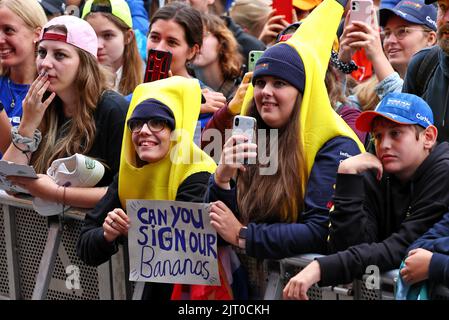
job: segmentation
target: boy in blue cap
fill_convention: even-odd
[[[399,267],[408,246],[443,216],[449,205],[449,182],[447,178],[449,171],[449,144],[445,142],[437,145],[437,130],[433,123],[432,111],[425,101],[416,96],[402,93],[391,93],[384,98],[374,111],[363,112],[356,121],[356,126],[359,130],[371,132],[374,139],[377,157],[367,152],[345,160],[339,165],[334,198],[334,207],[330,213],[330,232],[328,242],[330,252],[339,252],[316,259],[288,282],[284,290],[284,299],[307,299],[306,291],[316,282],[323,286],[342,284],[351,282],[354,278],[361,278],[368,266],[375,266],[382,272]]]

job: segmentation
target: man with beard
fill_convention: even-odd
[[[420,51],[413,57],[409,64],[404,82],[402,91],[420,96],[431,106],[434,116],[434,123],[438,130],[438,141],[449,141],[449,114],[448,110],[449,106],[449,7],[449,0],[438,0],[437,29],[437,35],[438,45],[432,48],[427,48]],[[429,5],[437,0],[426,0],[425,3]]]

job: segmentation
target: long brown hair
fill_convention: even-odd
[[[227,27],[223,20],[217,16],[210,14],[203,14],[202,16],[205,29],[216,37],[218,41],[218,57],[221,71],[222,71],[224,79],[234,79],[240,76],[241,71],[242,59],[243,59],[240,53],[239,54],[238,44],[231,31]]]
[[[31,163],[35,168],[38,173],[45,173],[47,169],[55,159],[66,157],[77,153],[86,154],[92,147],[96,132],[94,113],[103,93],[109,86],[107,81],[108,77],[107,71],[102,67],[98,63],[94,56],[80,49],[76,48],[80,59],[80,62],[75,82],[76,86],[76,91],[72,95],[79,98],[75,113],[71,119],[65,123],[61,125],[62,114],[61,101],[57,96],[46,110],[39,128],[42,133],[42,140],[37,151],[33,153]],[[49,28],[63,32],[67,32],[65,26],[61,25],[56,25]]]
[[[136,87],[143,82],[143,62],[140,56],[137,45],[135,34],[134,34],[132,39],[127,43],[126,42],[124,48],[123,57],[122,74],[118,89],[119,93],[123,95],[127,95],[133,92]],[[102,15],[117,26],[123,33],[125,40],[127,36],[127,31],[131,29],[121,20],[110,13],[101,12]],[[90,13],[83,19],[88,20],[88,17],[93,13]]]
[[[304,194],[305,192],[302,181],[307,181],[307,173],[304,156],[302,142],[299,135],[299,123],[300,107],[303,97],[299,94],[289,121],[285,126],[278,131],[278,149],[273,151],[278,151],[278,169],[274,175],[260,175],[260,165],[248,165],[246,172],[240,172],[238,176],[237,185],[237,192],[238,206],[242,219],[242,223],[255,222],[296,222],[298,218],[298,213],[303,210],[304,204]],[[248,115],[256,118],[259,130],[267,127],[260,116],[253,101],[251,106],[248,111]],[[267,133],[267,150],[270,144],[269,137]]]

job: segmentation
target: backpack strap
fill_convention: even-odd
[[[421,97],[424,93],[427,88],[428,84],[434,73],[438,65],[438,57],[439,47],[440,46],[436,45],[430,48],[430,49],[419,65],[416,77],[417,90],[416,95]]]

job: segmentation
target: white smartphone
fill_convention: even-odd
[[[248,139],[248,143],[251,143],[255,141],[256,131],[256,119],[252,117],[238,115],[234,117],[232,135],[243,135],[247,137]]]
[[[351,3],[350,10],[350,15],[349,22],[351,23],[354,21],[359,21],[367,23],[369,25],[371,25],[371,13],[373,5],[373,1],[371,0],[352,0]]]
[[[255,118],[246,116],[241,116],[239,115],[234,117],[232,135],[242,135],[248,138],[247,144],[248,143],[254,143],[256,139],[256,126],[257,122]],[[244,159],[243,164],[249,164],[248,159]],[[251,160],[251,164],[255,163],[253,159],[249,159]]]

